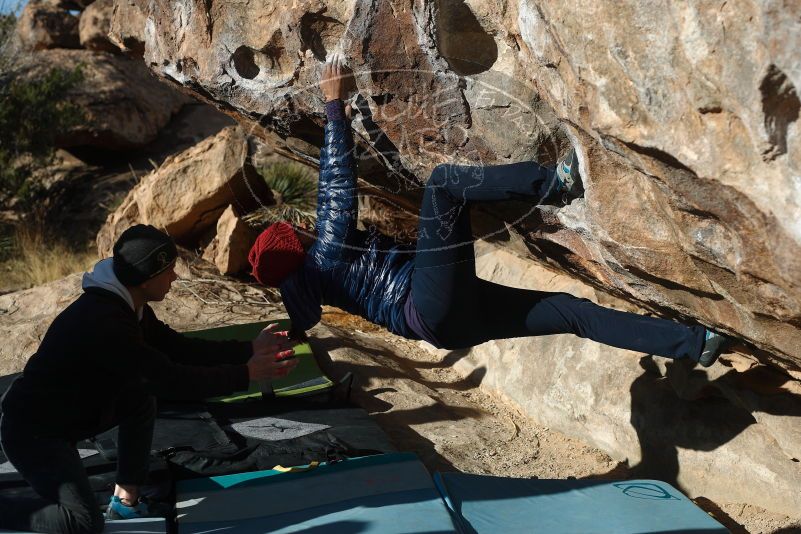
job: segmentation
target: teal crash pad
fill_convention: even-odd
[[[724,534],[728,531],[669,484],[655,480],[632,480],[624,481],[520,479],[458,473],[436,473],[434,480],[464,534],[527,533],[570,534],[628,534],[685,533]]]
[[[315,532],[336,534],[371,533],[380,534],[453,533],[458,532],[426,469],[413,453],[394,453],[352,459],[332,464],[323,464],[311,470],[299,472],[262,471],[183,481],[177,484],[178,534],[197,534],[209,532],[236,534]]]

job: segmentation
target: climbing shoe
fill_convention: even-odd
[[[584,191],[579,170],[579,163],[575,148],[571,148],[565,156],[565,157],[558,161],[556,169],[556,176],[559,183],[558,187],[563,196],[565,203],[573,199],[583,196]]]
[[[709,367],[716,362],[720,354],[727,348],[729,339],[706,328],[705,335],[705,341],[698,362],[704,367]]]
[[[112,496],[106,511],[106,520],[123,520],[149,517],[153,516],[146,500],[140,499],[136,505],[130,506],[124,504],[121,500],[119,496]]]

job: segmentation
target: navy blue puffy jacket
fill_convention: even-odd
[[[419,338],[408,327],[404,318],[403,306],[409,293],[413,260],[413,248],[397,244],[390,238],[377,232],[370,233],[356,229],[358,211],[356,184],[356,166],[353,154],[353,136],[347,120],[328,121],[325,130],[325,142],[320,154],[320,165],[316,227],[317,240],[307,254],[303,266],[285,280],[280,287],[282,298],[295,331],[306,331],[318,323],[321,317],[321,305],[332,305],[386,327],[391,332],[410,338]]]

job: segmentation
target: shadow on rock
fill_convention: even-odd
[[[732,370],[710,380],[706,372],[688,361],[669,361],[663,371],[651,356],[639,360],[644,372],[631,384],[631,423],[638,436],[641,452],[641,461],[628,470],[627,478],[654,478],[665,481],[686,492],[677,479],[680,471],[679,448],[700,451],[713,451],[731,441],[766,414],[797,417],[801,415],[801,402],[792,395],[779,393],[775,387],[771,396],[759,396],[751,390],[742,389],[744,383],[752,382],[759,370],[742,373]],[[733,532],[747,532],[744,527],[708,499],[700,498],[695,501]]]

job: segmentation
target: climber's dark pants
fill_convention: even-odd
[[[4,416],[0,420],[0,442],[6,457],[39,496],[38,498],[13,498],[0,496],[0,528],[21,531],[56,533],[98,533],[103,530],[104,520],[74,442],[61,438],[36,436],[35,432],[11,421]],[[151,395],[131,395],[124,396],[118,405],[115,419],[119,417],[117,483],[124,485],[143,485],[147,478],[155,415],[155,400]]]
[[[426,186],[421,211],[415,266],[412,276],[412,298],[419,314],[441,347],[451,349],[471,347],[489,340],[566,333],[570,333],[612,346],[666,357],[699,359],[705,331],[702,326],[686,326],[676,322],[608,309],[565,293],[555,293],[513,288],[482,280],[475,275],[475,259],[469,211],[470,202],[506,200],[526,196],[539,203],[549,202],[557,195],[555,171],[532,162],[480,167],[441,165],[435,168]]]

